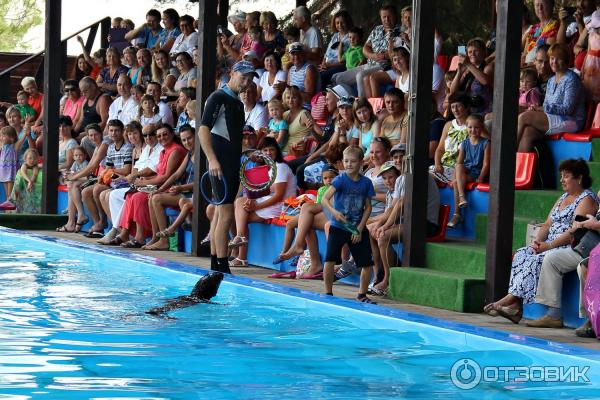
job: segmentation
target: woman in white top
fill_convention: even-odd
[[[295,196],[297,187],[295,178],[289,166],[284,162],[282,152],[275,138],[270,137],[266,137],[261,147],[261,151],[276,162],[277,172],[276,178],[270,189],[270,194],[256,199],[250,199],[245,196],[238,198],[235,202],[235,219],[237,232],[237,236],[231,241],[230,247],[239,247],[238,257],[233,260],[231,266],[247,266],[248,222],[262,222],[268,219],[279,217],[284,200],[291,196]]]
[[[258,85],[258,97],[261,101],[266,102],[270,101],[273,97],[281,97],[282,89],[285,85],[287,74],[282,68],[281,59],[278,53],[273,51],[269,51],[265,53],[264,64],[265,71],[260,78]]]
[[[171,57],[175,57],[179,53],[186,52],[192,55],[193,48],[197,46],[197,32],[195,31],[193,26],[194,22],[194,18],[188,15],[183,15],[185,16],[180,17],[179,23],[179,27],[182,33],[176,38],[171,48],[170,53]]]

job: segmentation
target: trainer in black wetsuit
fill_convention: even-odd
[[[240,61],[232,67],[231,78],[227,85],[211,94],[207,100],[198,133],[201,146],[208,160],[208,169],[211,176],[222,178],[227,188],[227,194],[223,202],[216,207],[216,211],[210,227],[211,247],[211,269],[223,272],[230,273],[228,258],[228,231],[234,218],[233,203],[236,197],[239,185],[239,177],[240,161],[242,150],[242,132],[245,121],[244,107],[238,96],[240,90],[255,73],[253,65],[246,61]],[[219,200],[223,198],[222,183],[215,179],[211,179],[213,190]]]

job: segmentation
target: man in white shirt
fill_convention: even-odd
[[[147,86],[146,93],[153,96],[156,102],[159,107],[159,112],[163,124],[167,124],[173,127],[174,125],[174,119],[172,111],[167,104],[160,100],[161,92],[161,85],[156,82],[149,82]]]
[[[322,36],[320,32],[311,22],[311,17],[310,12],[306,6],[298,6],[293,12],[293,23],[300,31],[300,41],[304,46],[306,57],[311,63],[320,64],[324,52],[324,48]]]
[[[269,118],[268,110],[262,105],[257,103],[258,96],[256,83],[249,81],[245,88],[240,93],[240,99],[244,105],[245,119],[245,125],[250,125],[258,132],[260,129],[268,126]]]
[[[118,96],[109,107],[109,115],[108,120],[118,119],[125,125],[126,125],[137,118],[139,110],[139,104],[131,95],[131,88],[132,86],[131,81],[126,74],[121,74],[118,79],[117,84],[117,88]]]

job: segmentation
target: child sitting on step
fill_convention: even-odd
[[[452,228],[461,223],[463,219],[460,210],[467,207],[468,203],[465,196],[465,187],[467,183],[472,182],[480,183],[487,180],[489,172],[490,148],[488,139],[483,138],[482,134],[485,130],[483,118],[477,114],[472,114],[467,119],[467,124],[468,138],[462,141],[459,147],[459,152],[455,170],[455,175],[452,183],[454,191],[454,214],[447,226]]]

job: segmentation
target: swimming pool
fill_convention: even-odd
[[[218,304],[203,304],[171,313],[175,320],[158,319],[142,313],[169,298],[189,292],[203,270],[152,258],[117,252],[0,228],[0,399],[109,399],[122,398],[151,399],[282,399],[338,398],[342,399],[491,397],[498,398],[596,397],[600,390],[600,357],[593,351],[461,325],[381,307],[317,295],[238,277],[228,277],[214,299]],[[489,373],[508,366],[533,366],[537,368],[572,367],[583,373],[576,382],[494,382]],[[484,373],[475,389],[465,390],[456,386],[470,381],[468,374],[478,369]]]

